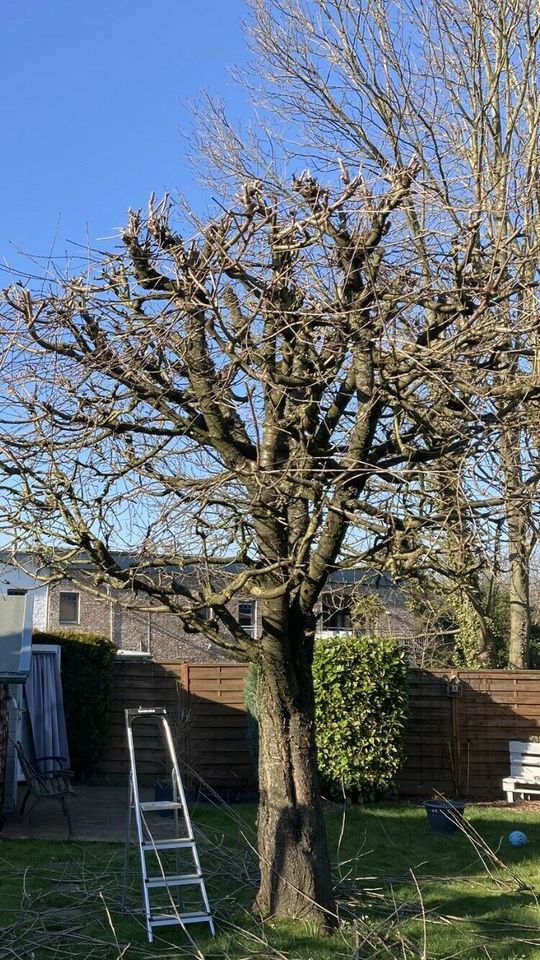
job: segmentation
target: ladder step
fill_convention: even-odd
[[[152,888],[159,887],[179,886],[183,885],[198,884],[200,885],[202,881],[202,874],[198,873],[190,875],[189,874],[183,875],[157,876],[147,877],[146,882],[147,886]]]
[[[196,923],[205,922],[212,923],[213,919],[211,913],[201,912],[195,912],[191,913],[182,913],[171,915],[151,915],[148,920],[150,926],[160,926],[164,925]]]
[[[167,713],[165,708],[145,708],[139,705],[139,708],[131,708],[125,709],[126,720],[137,716],[166,717]]]
[[[182,803],[175,801],[147,801],[139,804],[140,810],[144,812],[151,811],[165,811],[178,809],[178,810],[182,809]]]
[[[147,841],[141,843],[141,849],[146,852],[151,852],[169,849],[174,849],[195,848],[196,845],[194,840],[183,838],[173,838],[165,840]]]

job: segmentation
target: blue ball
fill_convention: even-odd
[[[525,845],[529,842],[526,834],[521,831],[514,831],[509,834],[508,840],[511,845],[515,847],[520,847]]]

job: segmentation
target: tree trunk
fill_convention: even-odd
[[[510,604],[510,634],[508,660],[508,666],[512,669],[525,669],[528,665],[530,629],[529,566],[526,530],[525,522],[519,514],[519,508],[512,506],[508,511],[509,558],[510,572],[509,594]]]
[[[529,505],[526,488],[523,482],[521,459],[521,433],[519,428],[501,430],[501,463],[504,474],[508,543],[510,619],[510,633],[508,657],[508,666],[512,669],[523,669],[528,666],[530,630],[529,563]]]
[[[313,690],[310,657],[304,654],[302,664],[287,656],[274,657],[266,655],[260,664],[258,700],[259,740],[259,777],[260,799],[258,823],[258,837],[261,875],[260,886],[254,905],[254,911],[262,916],[284,917],[314,920],[322,932],[331,930],[337,922],[316,761]]]
[[[459,602],[457,611],[458,625],[459,630],[458,637],[465,666],[471,669],[476,669],[489,666],[490,653],[489,648],[489,632],[479,586],[476,584],[459,590]]]

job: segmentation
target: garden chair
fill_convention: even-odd
[[[38,758],[31,761],[27,758],[20,742],[16,742],[16,751],[26,782],[27,790],[22,802],[20,812],[23,817],[27,802],[30,796],[34,797],[34,802],[27,811],[27,817],[33,808],[40,800],[49,799],[56,799],[60,802],[68,824],[69,837],[72,837],[72,823],[69,809],[65,798],[73,793],[71,782],[73,772],[65,767],[66,759],[62,757],[53,756]],[[41,764],[53,764],[53,769],[49,770],[41,769]]]

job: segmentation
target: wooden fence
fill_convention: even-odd
[[[450,795],[474,798],[501,798],[501,779],[509,774],[508,742],[512,739],[528,739],[540,735],[540,671],[457,671],[461,690],[458,696],[449,695],[447,680],[455,674],[448,670],[411,671],[409,676],[410,702],[405,748],[406,760],[401,772],[398,785],[400,795],[429,797],[434,790]]]
[[[256,776],[247,741],[244,702],[244,683],[247,667],[242,664],[185,665],[176,663],[126,662],[116,661],[113,682],[113,699],[110,732],[105,751],[95,770],[95,778],[116,783],[126,778],[129,771],[129,760],[126,747],[124,709],[155,706],[165,707],[170,718],[179,756],[186,765],[215,788],[241,794],[256,790]],[[138,770],[147,781],[166,775],[165,756],[154,726],[149,725],[146,734],[142,733],[137,744]],[[197,776],[191,778],[195,785]]]
[[[398,780],[398,794],[403,797],[429,797],[435,792],[473,798],[501,798],[501,779],[509,772],[508,745],[509,739],[525,739],[540,735],[540,671],[459,671],[459,696],[450,696],[446,681],[454,674],[449,670],[422,671],[410,671],[410,704],[405,747],[406,759]],[[165,706],[170,714],[180,754],[197,775],[232,796],[256,789],[255,771],[247,742],[243,687],[247,668],[242,664],[181,665],[176,663],[117,662],[114,677],[112,717],[108,744],[95,773],[97,778],[119,783],[128,773],[128,759],[125,744],[124,707]],[[149,781],[165,773],[164,761],[152,730],[139,745],[140,771]]]

